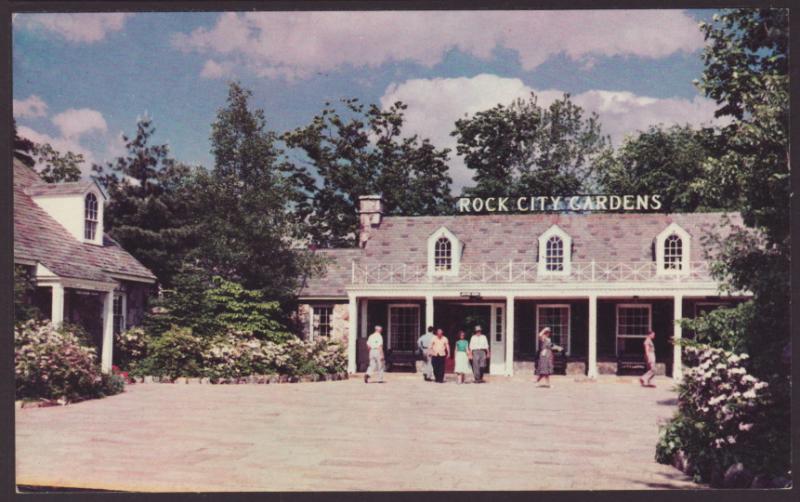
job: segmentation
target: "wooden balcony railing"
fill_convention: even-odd
[[[711,279],[708,262],[704,261],[689,262],[688,270],[681,273],[670,272],[658,273],[656,262],[573,262],[568,273],[558,274],[540,273],[538,263],[532,262],[497,262],[461,263],[457,273],[452,275],[430,275],[427,264],[392,263],[370,264],[363,264],[353,261],[351,283],[356,284],[474,283],[553,283],[576,282],[628,282],[651,281],[679,282],[692,281],[707,281]]]

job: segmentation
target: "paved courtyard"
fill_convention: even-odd
[[[555,377],[551,389],[536,388],[531,379],[498,377],[483,385],[449,383],[442,385],[423,382],[419,376],[390,374],[387,383],[366,385],[359,378],[337,382],[264,385],[136,384],[117,396],[67,406],[16,410],[17,484],[141,491],[487,490],[542,490],[699,488],[680,472],[653,461],[659,423],[675,411],[675,397],[668,379],[660,378],[657,389],[641,388],[633,378],[602,377],[598,382],[577,382],[571,377]]]

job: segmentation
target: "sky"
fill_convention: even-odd
[[[156,128],[155,142],[169,144],[172,156],[182,162],[212,167],[209,134],[218,109],[224,105],[229,81],[234,78],[253,91],[252,105],[264,109],[269,128],[280,133],[309,123],[325,102],[354,97],[386,108],[399,99],[407,104],[405,132],[429,138],[437,147],[451,147],[450,171],[456,191],[470,183],[471,174],[455,154],[455,140],[450,134],[456,119],[536,92],[543,106],[567,92],[585,110],[598,113],[603,130],[618,146],[628,134],[659,124],[714,124],[715,103],[699,94],[692,81],[701,77],[703,38],[697,24],[714,13],[706,10],[597,10],[593,11],[258,12],[15,14],[13,20],[13,109],[20,134],[36,142],[49,142],[58,150],[84,154],[87,174],[92,163],[103,163],[124,153],[123,133],[133,134],[138,117],[150,115]]]

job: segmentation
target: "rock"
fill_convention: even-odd
[[[144,376],[143,379],[142,383],[153,383],[154,379],[154,377],[152,376]]]
[[[278,375],[273,374],[268,376],[267,381],[268,384],[274,384],[279,383],[279,379]]]
[[[585,363],[581,362],[566,362],[565,375],[585,375],[586,371],[586,367]]]
[[[289,376],[287,375],[282,375],[284,374],[278,376],[278,383],[287,383],[289,380]]]
[[[203,377],[198,379],[198,383],[203,384],[209,384],[210,382],[210,378],[206,377]]]
[[[728,468],[724,474],[722,485],[725,488],[748,488],[751,484],[754,477],[752,472],[741,463],[735,463]]]
[[[300,381],[299,377],[297,376],[291,376],[288,381],[291,383],[296,383]]]

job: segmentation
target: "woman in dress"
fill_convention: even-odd
[[[455,368],[454,370],[458,377],[458,383],[464,383],[465,374],[471,371],[468,355],[468,349],[469,343],[465,338],[465,332],[461,329],[458,333],[458,339],[455,345]]]
[[[544,384],[539,386],[550,387],[550,382],[549,378],[553,371],[553,345],[550,339],[551,331],[549,327],[544,327],[538,335],[540,350],[538,359],[535,370],[537,377],[536,382],[538,383],[544,379]]]

